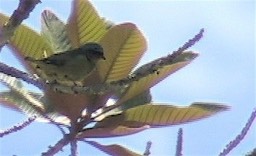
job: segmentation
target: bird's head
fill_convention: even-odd
[[[91,43],[87,43],[80,47],[81,51],[86,52],[83,54],[85,54],[88,60],[96,60],[103,59],[105,60],[106,58],[104,56],[104,51],[101,45],[96,43],[90,42]]]

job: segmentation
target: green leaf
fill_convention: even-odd
[[[128,110],[126,109],[132,108],[136,106],[143,105],[151,102],[152,98],[150,91],[151,90],[147,90],[142,93],[128,100],[121,105],[121,109],[124,110]]]
[[[196,102],[189,106],[185,107],[181,107],[170,105],[150,104],[139,106],[129,109],[125,111],[121,114],[107,117],[101,121],[96,124],[95,127],[112,127],[117,125],[121,126],[135,127],[133,128],[139,127],[143,125],[148,125],[152,127],[170,126],[172,125],[183,124],[189,122],[196,121],[216,114],[217,113],[228,110],[229,107],[219,104],[214,103],[200,102],[201,103]]]
[[[137,81],[132,82],[130,85],[123,94],[122,96],[117,103],[118,104],[122,103],[138,95],[152,87],[164,79],[178,70],[184,67],[194,60],[193,59],[197,57],[198,55],[199,54],[189,51],[185,52],[184,52],[180,55],[174,58],[170,57],[171,55],[166,57],[162,57],[142,66],[136,70],[133,74],[136,75],[145,75]]]
[[[124,147],[117,144],[107,145],[102,145],[94,141],[85,141],[89,144],[108,154],[112,156],[143,156],[141,155],[136,153]]]
[[[79,47],[87,42],[98,42],[107,31],[107,28],[109,24],[106,24],[105,20],[100,17],[97,12],[89,1],[85,0],[73,0],[72,5],[72,11],[69,18],[67,26],[69,37],[72,43],[73,47]]]
[[[42,37],[44,37],[48,43],[52,48],[54,52],[59,52],[66,51],[72,49],[71,45],[71,41],[69,39],[66,26],[64,22],[59,19],[54,13],[49,10],[44,10],[41,15],[41,33]]]
[[[125,24],[116,25],[111,28],[103,37],[100,41],[100,43],[103,47],[106,60],[97,62],[97,66],[98,72],[103,82],[109,82],[118,80],[127,77],[127,76],[135,66],[138,62],[146,50],[147,47],[145,38],[135,25],[131,23],[123,23]]]

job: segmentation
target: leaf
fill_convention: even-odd
[[[65,124],[65,125],[69,124],[69,120],[60,116],[61,115],[56,112],[52,110],[50,110],[49,105],[45,104],[45,98],[43,94],[39,93],[30,92],[24,88],[21,82],[16,78],[0,73],[0,81],[2,82],[11,89],[10,91],[6,91],[0,92],[0,105],[6,106],[7,107],[13,110],[21,112],[29,116],[35,116],[39,117],[35,120],[40,121],[47,121],[48,123],[48,119],[44,119],[46,118],[42,116],[42,113],[46,114],[48,117],[57,122],[61,124]]]
[[[59,52],[66,51],[72,49],[71,45],[71,41],[69,39],[67,32],[66,24],[57,17],[54,13],[49,10],[44,10],[41,15],[41,33],[42,37],[44,37],[48,43],[52,48],[54,52]]]
[[[0,81],[2,82],[11,89],[11,91],[15,92],[17,94],[27,101],[31,105],[32,105],[38,109],[37,111],[43,112],[45,111],[45,107],[44,107],[43,103],[40,102],[31,95],[29,93],[25,88],[23,88],[17,78],[13,77],[0,73]]]
[[[9,45],[8,45],[14,52],[23,65],[27,66],[26,67],[29,71],[33,70],[33,68],[27,64],[29,63],[24,61],[24,57],[28,57],[27,56],[37,59],[40,59],[45,57],[45,55],[49,56],[49,55],[53,54],[52,49],[45,39],[40,36],[37,32],[22,24],[16,29],[16,30],[13,36],[11,37]],[[1,25],[10,18],[5,15],[0,13],[0,23]]]
[[[78,134],[77,138],[104,138],[113,137],[124,136],[134,134],[145,130],[149,128],[149,126],[147,125],[142,125],[141,127],[131,128],[133,127],[119,126],[112,127],[98,128],[94,128],[86,129]]]
[[[103,37],[100,41],[101,46],[102,45],[106,59],[105,61],[99,61],[97,64],[97,68],[100,76],[103,82],[109,82],[118,80],[126,77],[131,71],[138,62],[145,51],[147,47],[145,38],[135,25],[131,23],[125,23],[119,25],[113,26]]]
[[[164,79],[178,70],[189,64],[194,58],[198,56],[198,54],[190,51],[187,52],[184,52],[179,56],[174,59],[169,60],[168,56],[163,58],[157,59],[137,69],[133,74],[142,75],[147,75],[132,83],[131,83],[127,90],[124,92],[122,97],[116,103],[120,104],[138,95],[144,91],[147,90],[155,85]],[[162,61],[163,62],[165,63],[163,65]]]
[[[96,124],[95,127],[110,127],[118,125],[120,126],[137,127],[143,125],[148,125],[151,127],[155,127],[168,126],[187,123],[188,122],[196,121],[216,114],[217,113],[228,110],[228,106],[212,103],[196,102],[189,106],[185,107],[181,107],[170,105],[159,105],[151,104],[139,106],[129,109],[125,111],[121,114],[107,117],[101,121]]]
[[[121,105],[121,109],[124,110],[128,110],[126,109],[132,108],[136,106],[143,105],[151,102],[152,98],[150,91],[151,90],[147,90],[142,93],[128,100]]]
[[[44,117],[33,108],[28,101],[18,94],[13,91],[2,91],[4,92],[0,92],[0,105],[4,106],[11,109],[25,114],[28,116],[37,116],[36,121],[41,122],[49,122],[49,120],[44,118]],[[63,117],[59,114],[55,112],[51,112],[47,113],[48,118],[49,116],[54,121],[61,124],[68,125],[70,121],[66,118]],[[30,95],[39,100],[44,98],[42,94],[38,93],[29,92]]]
[[[13,91],[2,91],[4,92],[0,92],[0,99],[1,105],[3,105],[14,110],[24,113],[30,116],[37,115],[39,115],[37,111],[23,98],[18,94]],[[33,94],[34,97],[39,96],[41,95],[39,94],[35,94],[31,93],[29,94]]]
[[[85,0],[73,0],[72,5],[72,11],[69,18],[67,26],[68,32],[68,34],[72,43],[73,47],[79,47],[87,42],[98,42],[101,38],[107,31],[107,26],[109,25],[105,23],[104,19],[102,19],[89,1]]]
[[[36,32],[32,30],[28,27],[24,25],[20,25],[16,30],[10,41],[9,47],[11,48],[23,65],[25,65],[26,69],[31,72],[33,73],[37,73],[38,74],[33,65],[26,61],[24,61],[24,57],[31,56],[29,57],[36,58],[42,58],[51,54],[52,54],[52,50],[46,41]],[[6,19],[10,18],[2,14],[0,14],[1,21],[8,20]]]
[[[117,144],[107,145],[102,145],[94,141],[85,141],[89,144],[108,154],[112,156],[143,156],[141,155],[136,153],[124,147]]]

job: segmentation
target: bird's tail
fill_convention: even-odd
[[[34,62],[38,60],[33,59],[35,58],[29,57],[28,56],[24,58],[25,61]]]

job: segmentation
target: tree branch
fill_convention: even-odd
[[[71,140],[71,136],[68,134],[66,135],[60,140],[52,147],[50,146],[49,150],[47,152],[43,152],[42,155],[43,156],[52,156],[56,154],[57,153],[62,150],[62,148],[68,144],[68,142],[69,144]]]

